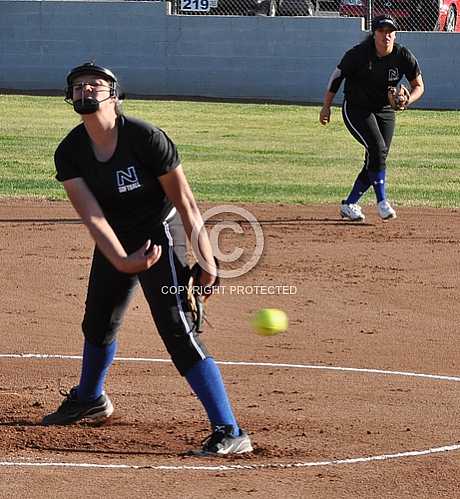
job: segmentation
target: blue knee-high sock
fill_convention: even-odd
[[[97,399],[102,393],[104,389],[104,384],[109,368],[113,361],[117,348],[117,342],[113,341],[111,344],[100,347],[92,344],[85,340],[82,367],[80,381],[77,394],[79,399],[85,401],[89,401]]]
[[[220,371],[214,360],[210,357],[200,361],[196,364],[186,373],[185,377],[195,393],[198,397],[203,405],[207,413],[212,426],[229,425],[233,426],[233,433],[236,437],[239,433],[239,428],[233,413],[222,378]]]
[[[373,186],[374,191],[376,196],[377,202],[379,202],[386,199],[385,187],[386,169],[375,171],[369,170],[368,174]]]
[[[363,169],[357,177],[350,193],[346,200],[346,204],[356,204],[362,196],[369,188],[371,184],[366,170]]]

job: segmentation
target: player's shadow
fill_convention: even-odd
[[[70,219],[64,218],[60,219],[54,218],[50,219],[40,218],[4,218],[0,219],[0,223],[22,223],[26,224],[30,223],[45,224],[80,224],[82,223],[81,219],[69,218]]]
[[[41,421],[25,420],[15,420],[13,421],[4,421],[0,422],[0,426],[19,427],[24,427],[22,426],[29,427],[42,426]]]
[[[300,218],[278,219],[263,219],[255,221],[241,220],[234,220],[232,221],[244,225],[259,225],[263,226],[290,225],[324,225],[345,226],[368,227],[372,227],[376,224],[367,222],[346,220],[339,218],[314,218],[298,217]],[[206,221],[206,225],[213,225],[223,221],[221,220]]]
[[[243,225],[250,225],[254,224],[263,225],[319,225],[323,224],[330,225],[342,225],[347,226],[352,225],[361,227],[374,226],[375,224],[364,222],[358,222],[348,221],[336,218],[313,218],[298,217],[300,218],[284,219],[276,219],[258,220],[253,222],[243,219],[230,221]],[[83,222],[79,219],[36,219],[32,218],[24,219],[0,219],[0,223],[18,223],[57,224],[80,224]],[[211,220],[207,220],[205,225],[214,225],[223,221],[219,219],[215,219]]]
[[[173,452],[166,450],[143,450],[135,451],[116,449],[93,449],[75,447],[69,448],[65,447],[53,446],[33,445],[33,449],[42,451],[53,452],[60,452],[80,454],[112,455],[129,456],[184,456],[188,455],[188,451],[180,452]]]
[[[69,453],[86,454],[132,456],[163,456],[170,457],[185,456],[189,455],[190,451],[182,451],[172,452],[166,449],[162,445],[148,444],[152,447],[158,447],[158,449],[150,450],[135,450],[113,449],[101,449],[93,448],[89,449],[85,447],[80,448],[78,447],[49,446],[36,443],[26,444],[28,448],[41,451]],[[13,421],[0,421],[0,427],[28,428],[35,427],[43,427],[43,429],[55,428],[48,426],[43,426],[40,420],[17,419]],[[87,428],[107,425],[107,422],[101,423],[92,423],[84,422],[71,426],[87,427]],[[109,424],[113,425],[124,426],[123,422],[114,421]]]
[[[91,428],[105,426],[129,426],[129,423],[124,422],[118,420],[114,418],[110,418],[102,421],[80,421],[73,424],[72,426],[77,427],[86,427]],[[0,426],[19,427],[38,427],[43,426],[44,428],[55,427],[54,425],[50,426],[43,425],[40,419],[16,419],[12,420],[0,421]]]

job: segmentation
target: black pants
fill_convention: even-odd
[[[150,235],[152,242],[162,246],[162,254],[159,261],[149,269],[137,275],[128,274],[117,271],[99,250],[95,248],[89,280],[85,313],[82,325],[83,332],[86,340],[97,346],[107,345],[113,342],[121,325],[124,314],[138,282],[150,307],[151,313],[159,333],[178,371],[183,375],[197,362],[208,357],[206,348],[194,330],[185,299],[186,292],[175,292],[181,286],[186,287],[186,237],[180,216],[176,213]],[[129,252],[140,247],[146,239],[133,241],[123,241],[125,247]]]
[[[395,125],[395,113],[393,109],[389,108],[385,108],[377,112],[373,112],[363,109],[350,106],[345,99],[342,108],[342,113],[345,125],[349,131],[357,141],[365,147],[365,154],[364,169],[376,171],[382,170],[386,168],[386,160],[394,133]]]

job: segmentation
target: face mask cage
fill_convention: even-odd
[[[114,97],[118,97],[119,92],[117,79],[113,72],[106,68],[97,65],[92,61],[76,67],[69,72],[66,79],[67,85],[65,92],[65,102],[74,107],[74,110],[80,114],[89,114],[98,110],[101,103]],[[98,101],[97,94],[100,92],[107,92],[108,89],[108,96]],[[84,77],[85,81],[73,83],[79,77]],[[98,80],[101,80],[105,83],[101,84]]]
[[[85,97],[84,87],[89,86],[92,88],[92,94],[109,90],[109,94],[108,98],[118,95],[117,86],[116,82],[105,82],[107,83],[102,85],[90,80],[69,85],[65,91],[65,101],[72,105],[73,103],[74,90],[81,91],[81,97],[77,100],[84,99],[86,100],[89,97]]]
[[[106,82],[104,85],[93,80],[89,80],[69,85],[66,90],[65,102],[73,106],[74,110],[79,114],[92,114],[98,110],[101,103],[115,96],[118,96],[118,91],[116,82]],[[108,89],[109,94],[106,98],[99,100],[97,98],[97,93],[107,92]],[[85,90],[88,86],[91,87],[91,92],[88,96]],[[75,93],[79,96],[74,100]]]

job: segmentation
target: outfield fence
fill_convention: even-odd
[[[354,17],[363,18],[367,30],[370,25],[370,21],[374,16],[382,14],[391,15],[396,21],[400,31],[445,31],[449,32],[460,31],[460,24],[458,20],[459,0],[172,0],[171,13],[175,15],[196,15],[205,16],[209,15],[230,16],[321,16]]]
[[[311,103],[322,103],[325,87],[331,73],[346,50],[358,43],[367,35],[361,19],[356,17],[278,16],[202,16],[168,15],[165,2],[135,1],[22,1],[0,0],[0,89],[47,91],[51,90],[62,91],[68,69],[89,59],[111,68],[117,73],[128,96],[187,97]],[[460,78],[460,37],[455,33],[400,32],[396,40],[411,49],[416,55],[422,69],[426,90],[422,99],[416,103],[419,108],[460,109],[460,99],[457,89]]]

